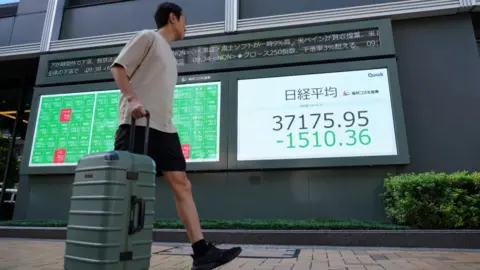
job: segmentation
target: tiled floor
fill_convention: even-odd
[[[295,258],[249,258],[239,258],[227,265],[220,268],[224,270],[243,269],[282,270],[286,269],[299,270],[315,269],[336,270],[348,270],[352,269],[379,270],[424,269],[436,269],[467,270],[480,269],[480,252],[458,252],[394,249],[350,248],[329,248],[325,249],[315,248],[302,248]],[[58,270],[63,269],[63,263],[64,243],[60,241],[40,241],[32,240],[0,239],[0,270],[11,270],[15,269],[22,270]],[[190,269],[192,259],[188,256],[152,254],[151,269]],[[271,250],[267,252],[265,248],[247,247],[248,253],[255,252],[269,254],[276,254]],[[155,244],[152,249],[152,253],[157,253],[172,247]],[[276,247],[268,247],[271,249]]]

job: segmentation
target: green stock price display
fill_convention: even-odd
[[[119,90],[104,91],[65,94],[43,95],[40,98],[39,108],[30,159],[30,166],[51,166],[76,165],[81,157],[91,153],[113,150],[114,134],[118,125],[117,112],[118,108]]]
[[[181,143],[183,153],[187,162],[212,162],[219,161],[219,143],[220,111],[220,94],[221,82],[213,82],[211,83],[201,83],[182,85],[178,85],[175,89],[174,96],[173,115],[173,122],[177,128]]]
[[[76,165],[81,157],[92,153],[103,152],[113,150],[115,132],[118,126],[118,103],[120,95],[120,90],[108,90],[77,93],[46,95],[40,96],[40,101],[29,164],[34,167],[43,166],[59,166]],[[180,85],[176,87],[174,98],[174,115],[173,120],[177,128],[182,144],[182,149],[188,162],[219,161],[219,121],[220,99],[220,83],[204,83],[198,84]]]
[[[397,155],[397,151],[387,69],[374,69],[340,72],[240,80],[238,82],[238,119],[237,160],[267,160],[379,156]]]

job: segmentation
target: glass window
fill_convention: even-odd
[[[20,1],[18,0],[0,0],[0,5],[7,4],[17,3]]]
[[[474,26],[474,29],[476,40],[479,53],[480,55],[480,12],[473,12],[475,13],[471,13],[473,26]]]
[[[5,171],[8,170],[8,176],[5,188],[6,191],[0,215],[0,220],[5,219],[11,219],[16,199],[15,198],[16,191],[19,178],[19,166],[22,159],[24,142],[28,125],[28,119],[30,112],[33,93],[33,88],[36,76],[39,58],[31,58],[29,59],[21,59],[6,61],[0,61],[0,94],[0,186],[2,186],[3,179]],[[9,150],[13,138],[15,138],[15,142],[10,166],[6,166]],[[19,74],[17,70],[23,71]],[[17,110],[21,110],[18,114],[17,115]],[[17,125],[15,129],[15,122]]]
[[[86,6],[103,4],[119,2],[127,1],[131,1],[129,0],[66,0],[66,6],[69,7],[77,7]]]
[[[0,18],[6,17],[10,17],[15,16],[17,12],[18,4],[19,0],[0,0]]]

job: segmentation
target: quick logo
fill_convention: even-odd
[[[368,77],[372,78],[377,77],[382,77],[384,76],[383,72],[378,72],[380,73],[368,73]]]

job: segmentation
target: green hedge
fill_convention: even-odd
[[[201,223],[203,229],[252,229],[263,230],[316,230],[320,229],[341,230],[353,229],[362,230],[371,230],[380,229],[384,230],[405,229],[407,227],[388,224],[382,224],[371,222],[352,220],[320,220],[315,219],[311,220],[202,220]],[[0,221],[0,226],[36,227],[66,227],[68,223],[64,221],[42,220],[14,220],[12,221]],[[159,220],[154,223],[154,228],[173,229],[180,229],[184,228],[180,221],[176,220]]]
[[[412,173],[393,176],[389,176],[384,182],[385,192],[382,194],[384,199],[386,213],[392,219],[394,223],[420,229],[476,229],[480,228],[480,173],[457,172],[449,174],[429,172],[417,174]]]

